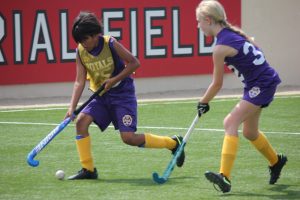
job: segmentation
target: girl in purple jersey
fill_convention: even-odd
[[[243,123],[243,134],[253,145],[269,162],[270,177],[269,184],[275,184],[279,177],[281,170],[287,161],[287,157],[275,151],[264,134],[259,129],[259,119],[263,107],[267,107],[273,99],[277,86],[280,82],[280,78],[274,69],[269,66],[262,52],[252,40],[241,30],[233,26],[227,21],[225,11],[223,7],[218,1],[212,0],[205,0],[200,3],[196,9],[196,16],[198,23],[198,27],[208,36],[214,36],[217,40],[216,45],[213,50],[213,62],[214,66],[212,82],[199,102],[197,107],[199,116],[209,111],[209,103],[216,95],[222,87],[224,71],[224,63],[238,76],[245,85],[243,98],[225,118],[223,123],[225,131],[221,156],[221,165],[218,173],[208,171],[204,174],[208,180],[219,187],[223,193],[231,191],[230,176],[236,156],[238,148],[238,127]]]
[[[114,125],[115,129],[119,130],[122,141],[129,145],[148,148],[168,148],[174,155],[182,140],[182,136],[176,136],[170,137],[164,136],[160,136],[148,133],[136,134],[137,118],[137,104],[133,80],[130,76],[140,65],[139,60],[135,57],[122,45],[112,37],[103,35],[103,30],[102,25],[94,14],[89,12],[81,12],[76,18],[73,25],[72,34],[74,40],[78,44],[76,58],[76,78],[70,105],[66,117],[72,116],[82,94],[87,77],[90,83],[90,89],[95,92],[101,85],[105,85],[103,92],[89,103],[78,116],[76,122],[76,144],[82,168],[77,174],[69,177],[70,180],[83,179],[98,179],[98,174],[93,161],[91,151],[91,138],[88,129],[92,122],[96,123],[103,132],[111,122]],[[177,160],[177,167],[183,166],[185,156],[183,151]]]

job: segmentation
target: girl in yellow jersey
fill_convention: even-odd
[[[140,134],[136,134],[137,126],[137,104],[133,79],[129,76],[140,66],[139,60],[130,53],[125,47],[112,37],[103,35],[103,28],[101,23],[93,13],[87,12],[81,12],[76,18],[73,25],[72,32],[73,39],[78,43],[76,58],[76,78],[70,105],[66,117],[71,116],[76,108],[83,91],[87,79],[90,81],[90,90],[95,91],[102,85],[105,84],[104,91],[86,106],[78,116],[76,122],[76,144],[82,168],[77,174],[69,177],[70,180],[83,179],[98,179],[98,174],[94,165],[91,153],[91,138],[88,131],[89,126],[93,121],[103,132],[111,122],[117,131],[119,130],[122,141],[126,144],[134,146],[149,148],[166,148],[170,150],[174,153],[183,139],[179,136],[168,137],[164,136],[159,136],[148,133]],[[177,161],[177,166],[181,167],[183,165],[185,156],[183,152]]]

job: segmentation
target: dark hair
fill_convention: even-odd
[[[102,23],[98,20],[95,14],[87,11],[81,12],[80,12],[78,16],[75,18],[72,29],[72,35],[75,42],[77,43],[81,42],[89,36],[92,36],[99,33],[103,34],[103,27]]]

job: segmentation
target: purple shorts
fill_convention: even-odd
[[[137,103],[135,95],[134,94],[129,94],[121,95],[123,94],[115,95],[106,94],[97,97],[88,104],[81,112],[90,115],[101,130],[104,131],[109,125],[111,123],[114,125],[115,129],[121,132],[136,132],[137,128]]]
[[[249,89],[246,89],[245,87],[244,91],[243,100],[245,100],[255,105],[260,106],[263,108],[268,106],[272,101],[274,97],[274,95],[276,91],[277,85],[273,85],[273,86],[266,87],[254,86]]]
[[[268,106],[272,101],[274,97],[276,90],[277,86],[281,81],[278,75],[274,70],[269,70],[271,71],[267,71],[265,74],[259,75],[259,76],[255,82],[247,84],[248,86],[245,87],[244,90],[243,100],[245,100],[257,106],[259,106],[263,108]]]

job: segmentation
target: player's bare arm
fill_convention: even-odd
[[[106,81],[105,89],[106,91],[110,89],[111,87],[131,74],[140,66],[140,63],[138,59],[134,56],[120,43],[116,40],[114,40],[114,48],[119,56],[126,64],[126,66],[122,72],[116,76],[111,78]]]
[[[69,109],[66,115],[66,117],[71,116],[71,115],[74,111],[75,110],[81,96],[85,86],[86,80],[86,75],[87,73],[85,69],[80,60],[78,53],[77,52],[76,59],[76,78],[74,84],[72,96]]]
[[[226,48],[224,46],[220,46],[218,45],[214,48],[213,55],[213,61],[214,65],[213,74],[213,79],[211,83],[205,93],[201,100],[202,103],[209,103],[216,95],[222,87],[223,83],[224,65],[224,61],[225,57],[227,54],[228,53]]]

